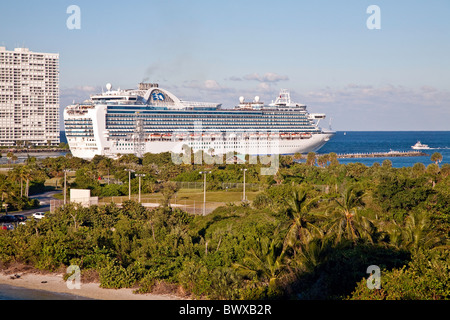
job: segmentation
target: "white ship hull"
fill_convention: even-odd
[[[296,153],[304,154],[317,151],[335,134],[329,133],[324,133],[320,134],[314,134],[310,139],[302,139],[288,140],[282,139],[240,140],[226,141],[222,140],[210,141],[206,140],[190,141],[150,141],[145,143],[142,154],[149,153],[155,154],[169,152],[178,154],[185,152],[183,147],[187,146],[191,148],[193,153],[199,150],[203,150],[214,155],[226,155],[233,152],[237,154],[248,155],[270,155],[274,154],[287,155],[292,155]],[[128,154],[136,154],[136,147],[132,141],[124,141],[113,144],[107,142],[102,139],[94,141],[86,141],[68,142],[73,156],[89,160],[98,155],[115,158]]]

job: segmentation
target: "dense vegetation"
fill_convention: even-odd
[[[23,165],[14,165],[10,170],[0,174],[0,191],[1,195],[0,204],[0,208],[6,211],[5,208],[10,211],[27,209],[39,206],[39,201],[35,199],[30,199],[29,196],[45,190],[44,184],[48,176],[41,164],[38,163],[35,157],[29,157]],[[8,159],[16,157],[14,154],[8,154]]]
[[[150,210],[133,201],[125,202],[122,208],[113,205],[84,208],[68,205],[40,221],[31,221],[12,232],[0,231],[0,261],[5,264],[16,262],[28,264],[40,269],[53,270],[73,264],[80,266],[83,272],[96,272],[102,287],[109,288],[133,287],[139,292],[151,292],[155,285],[162,282],[179,287],[197,297],[218,299],[450,299],[450,266],[449,243],[450,221],[450,165],[431,164],[427,168],[422,164],[404,168],[393,168],[388,160],[370,167],[357,163],[341,165],[333,154],[319,157],[309,154],[304,164],[294,161],[293,157],[282,157],[280,171],[274,176],[260,176],[260,165],[212,165],[207,168],[213,172],[207,177],[210,189],[219,190],[222,182],[242,182],[242,168],[247,168],[247,182],[260,184],[264,189],[253,202],[220,207],[208,216],[193,216],[178,209],[172,209],[165,200],[159,208]],[[97,156],[92,162],[69,157],[47,159],[40,165],[48,177],[62,177],[62,169],[77,168],[72,187],[91,188],[95,195],[119,195],[128,193],[128,173],[123,169],[132,168],[147,175],[144,179],[144,192],[162,192],[168,200],[176,190],[167,181],[202,181],[199,171],[205,168],[198,165],[173,165],[169,154],[156,155],[146,154],[141,160],[130,155],[115,161]],[[374,264],[381,268],[381,289],[368,289],[366,268]],[[114,183],[106,184],[97,179],[105,175],[114,176]],[[137,193],[137,182],[133,174],[132,186]]]

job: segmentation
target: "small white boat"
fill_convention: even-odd
[[[424,144],[423,144],[419,141],[413,146],[411,146],[411,148],[417,150],[430,149],[430,147],[428,145]]]

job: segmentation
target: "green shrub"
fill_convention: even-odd
[[[100,283],[100,287],[105,288],[117,289],[124,288],[130,288],[138,281],[136,271],[132,266],[125,268],[120,265],[116,262],[110,261],[106,266],[100,269],[99,274]]]

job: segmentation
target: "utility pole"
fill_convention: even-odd
[[[126,170],[129,174],[129,200],[131,200],[131,173],[136,171],[132,170],[133,169],[125,169],[125,172]]]
[[[240,170],[244,172],[244,177],[243,192],[243,200],[244,202],[247,201],[246,196],[246,171],[249,169],[242,169]]]
[[[136,174],[136,175],[139,179],[139,193],[138,200],[140,204],[141,202],[141,178],[145,177],[145,174]]]
[[[67,169],[62,170],[64,171],[64,205],[68,204],[67,203],[67,172],[71,172],[69,171],[71,170]]]
[[[203,210],[203,214],[205,217],[206,213],[206,175],[211,173],[211,171],[203,171],[198,173],[203,174],[204,174],[204,195]]]

